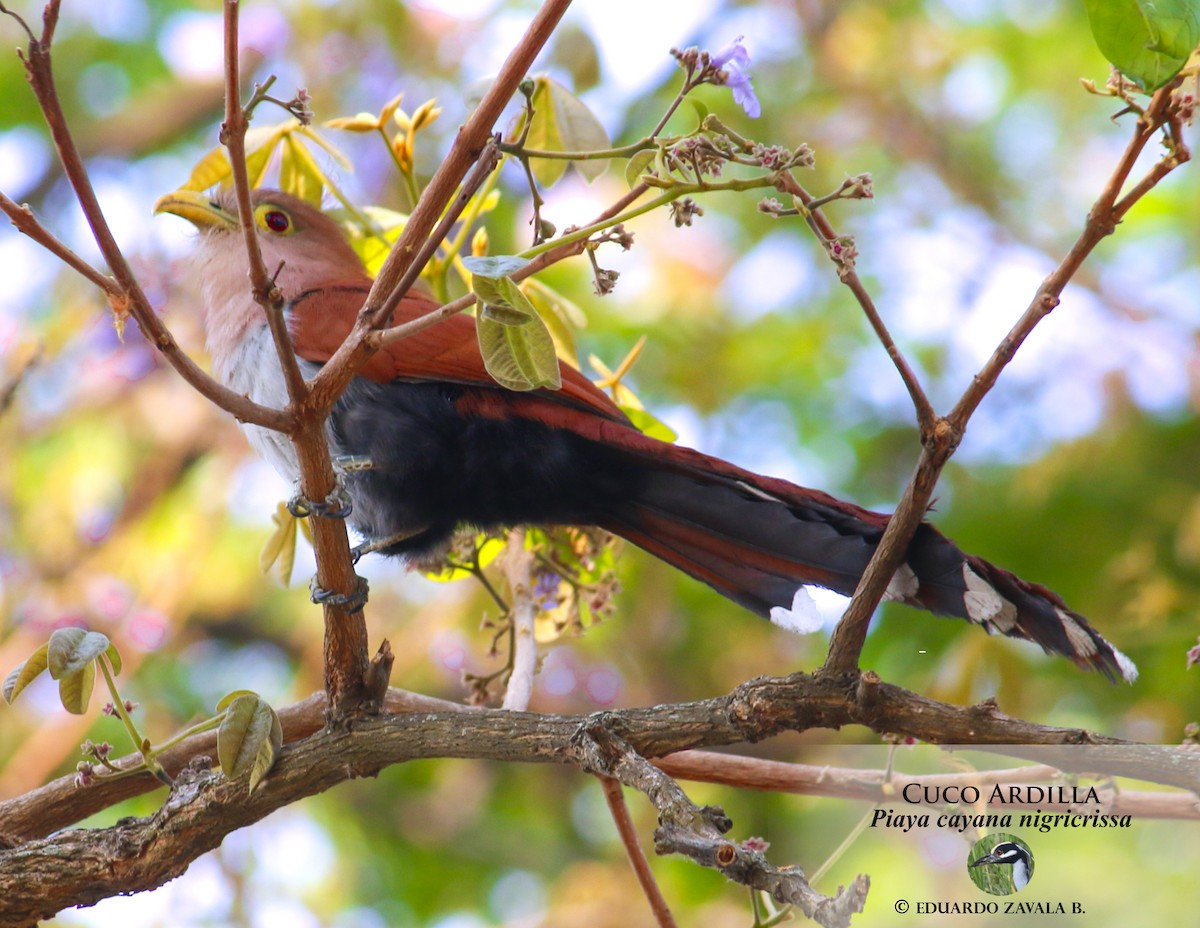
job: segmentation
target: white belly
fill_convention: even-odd
[[[235,351],[223,359],[215,371],[219,379],[231,389],[246,396],[258,404],[278,409],[284,409],[288,403],[288,395],[283,374],[269,329],[261,326],[241,341]],[[252,447],[286,480],[297,482],[299,478],[299,469],[292,442],[285,434],[253,425],[239,423]]]

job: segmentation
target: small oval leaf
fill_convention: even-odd
[[[52,634],[48,644],[48,668],[52,678],[58,679],[77,672],[107,650],[111,643],[106,635],[76,627],[58,629]]]
[[[21,691],[39,675],[47,669],[48,664],[47,657],[48,645],[42,645],[26,660],[12,670],[6,677],[3,684],[3,697],[6,702],[11,704]]]
[[[656,149],[650,148],[637,153],[628,160],[625,170],[625,178],[628,186],[632,188],[639,183],[643,174],[647,173],[656,158]]]
[[[282,741],[282,729],[277,715],[272,707],[255,694],[243,694],[236,697],[228,707],[217,736],[219,763],[227,778],[234,779],[248,772],[250,776],[250,790],[254,789],[263,779],[277,760]]]
[[[561,375],[553,342],[543,321],[535,313],[528,323],[522,326],[506,326],[481,317],[477,321],[477,331],[480,347],[488,373],[501,385],[513,390],[523,391],[541,388],[557,389],[561,388]]]

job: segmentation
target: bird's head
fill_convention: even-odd
[[[1022,861],[1028,864],[1029,860],[1029,853],[1019,845],[1013,842],[1002,842],[993,847],[992,851],[970,863],[969,867],[974,867],[989,864],[1004,864],[1013,865]]]
[[[258,189],[251,192],[252,216],[267,272],[277,274],[276,282],[287,297],[330,280],[363,273],[361,263],[346,241],[339,225],[312,205],[295,196],[271,189]],[[198,258],[206,279],[215,272],[222,276],[235,269],[244,273],[234,275],[244,290],[247,261],[234,192],[230,190],[212,196],[188,190],[180,190],[161,197],[155,205],[154,212],[174,214],[192,223],[201,233],[198,245]]]
[[[162,196],[155,205],[155,213],[170,213],[191,222],[199,231],[195,261],[204,304],[208,347],[218,371],[225,371],[246,335],[267,324],[265,314],[253,299],[248,278],[248,258],[233,190],[211,196],[186,189]],[[258,189],[251,193],[252,215],[265,267],[286,300],[334,285],[369,285],[370,281],[356,253],[349,246],[338,224],[309,203],[278,190]]]

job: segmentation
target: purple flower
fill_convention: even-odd
[[[743,109],[750,118],[758,118],[761,114],[761,107],[751,83],[751,76],[749,72],[750,54],[742,44],[743,37],[739,36],[732,42],[711,56],[711,65],[725,74],[724,84],[732,91],[734,99]]]
[[[748,50],[741,44],[745,36],[739,36],[729,44],[711,56],[711,64],[718,69],[724,68],[732,62],[740,69],[748,69],[750,62],[750,56]]]
[[[548,611],[557,607],[559,603],[558,591],[561,584],[561,578],[559,574],[551,571],[538,572],[532,593],[535,605],[544,611]]]

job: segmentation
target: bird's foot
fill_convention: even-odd
[[[343,519],[348,517],[353,509],[352,500],[344,484],[339,480],[334,489],[324,501],[313,501],[298,493],[288,501],[287,508],[290,514],[297,518],[312,516]]]
[[[369,587],[367,580],[361,576],[357,576],[358,585],[356,590],[350,594],[337,593],[319,586],[315,577],[310,581],[310,597],[313,604],[343,606],[351,613],[361,612],[365,606],[368,599]]]

